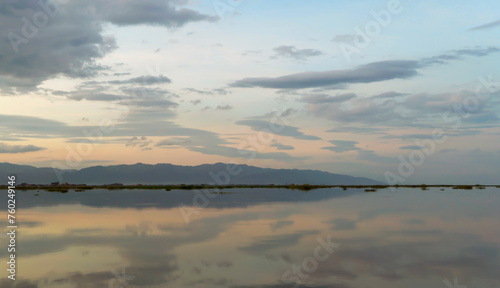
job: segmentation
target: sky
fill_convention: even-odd
[[[32,1],[3,0],[0,4],[0,155],[0,162],[78,170],[90,166],[140,163],[190,165],[222,162],[274,168],[312,169],[371,178],[391,184],[444,184],[467,183],[496,184],[500,169],[499,128],[500,64],[500,1],[373,1],[147,0],[141,1],[119,0],[52,0]]]

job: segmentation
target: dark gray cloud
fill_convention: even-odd
[[[355,141],[335,140],[333,140],[328,142],[336,146],[326,147],[321,148],[339,153],[341,153],[351,151],[362,150],[359,148],[354,146],[360,142]]]
[[[230,83],[230,87],[252,88],[256,87],[278,89],[298,89],[334,87],[337,85],[344,85],[364,83],[371,83],[397,79],[407,79],[418,75],[418,70],[434,64],[445,64],[453,60],[462,60],[466,56],[483,57],[500,51],[498,47],[476,48],[456,50],[444,54],[418,60],[390,60],[375,62],[359,66],[354,69],[307,72],[292,74],[274,78],[266,77],[246,78]]]
[[[492,22],[488,23],[478,26],[474,27],[468,30],[480,30],[492,28],[498,26],[500,26],[500,20],[499,20]]]
[[[244,87],[249,88],[256,87],[280,89],[300,89],[320,87],[343,84],[369,83],[395,79],[405,79],[418,75],[417,69],[421,67],[418,61],[391,60],[389,61],[381,61],[363,65],[353,69],[343,70],[335,70],[319,72],[306,72],[288,75],[275,78],[268,78],[264,77],[258,78],[247,78],[231,83],[230,86],[235,87]]]
[[[191,22],[206,21],[213,22],[218,20],[218,17],[199,13],[199,12],[186,8],[181,7],[188,1],[170,0],[162,1],[156,0],[128,1],[124,3],[121,1],[115,0],[113,1],[97,1],[101,10],[104,11],[101,15],[102,19],[110,22],[119,26],[140,25],[162,26],[172,28],[181,27]]]
[[[199,13],[185,7],[187,1],[169,0],[122,1],[118,0],[104,1],[100,0],[78,1],[70,1],[65,4],[59,4],[55,1],[49,1],[49,9],[45,9],[47,1],[28,0],[26,1],[4,0],[0,14],[0,26],[3,32],[0,38],[0,88],[4,94],[13,94],[35,89],[39,84],[45,80],[61,76],[72,78],[83,78],[95,76],[108,68],[97,63],[97,61],[116,49],[117,45],[113,36],[106,36],[103,27],[106,23],[112,23],[119,26],[132,25],[154,25],[172,28],[180,27],[190,22],[203,21],[216,21],[216,17]]]
[[[282,45],[282,46],[276,47],[272,50],[275,52],[275,55],[271,57],[275,59],[278,58],[282,58],[291,59],[299,61],[304,61],[311,57],[320,56],[325,54],[322,51],[314,49],[299,49],[294,46],[290,46]]]
[[[37,28],[33,23],[33,16],[37,12],[43,11],[36,1],[23,1],[7,0],[2,2],[3,7],[0,22],[4,36],[0,37],[0,85],[2,89],[9,84],[16,87],[18,91],[32,89],[45,80],[60,75],[72,78],[77,78],[93,76],[105,68],[95,62],[117,47],[113,37],[102,35],[102,27],[93,17],[89,17],[85,12],[76,8],[74,4],[67,4],[64,9],[59,9],[60,13],[52,17],[47,16],[47,24],[43,27]]]
[[[33,152],[47,149],[45,148],[32,145],[11,145],[3,143],[0,142],[0,153],[9,154],[25,153],[29,152]]]
[[[252,130],[261,132],[259,131],[270,133],[281,136],[291,137],[296,139],[305,140],[322,140],[319,137],[311,135],[307,135],[300,131],[298,127],[296,127],[274,123],[264,120],[250,119],[245,120],[241,120],[236,122],[237,125],[242,125],[249,126]]]

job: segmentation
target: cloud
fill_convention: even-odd
[[[73,91],[53,91],[52,94],[58,96],[64,96],[68,99],[78,101],[84,100],[91,101],[116,101],[124,99],[127,96],[113,94],[105,92],[106,88],[102,87],[97,87],[92,89],[85,89]]]
[[[492,28],[500,25],[500,20],[499,20],[492,22],[488,23],[478,26],[474,27],[468,30],[474,31],[475,30],[480,30]]]
[[[225,90],[227,89],[220,88],[214,89],[210,91],[203,90],[199,90],[194,88],[185,88],[184,90],[202,95],[227,95],[231,93],[232,92]]]
[[[461,118],[463,128],[472,125],[483,125],[487,123],[497,123],[499,119],[496,112],[499,106],[496,96],[500,95],[500,90],[479,99],[475,92],[467,90],[463,91],[434,94],[425,93],[410,95],[403,97],[392,97],[399,94],[395,92],[383,93],[383,97],[391,97],[381,102],[378,97],[382,94],[371,97],[355,97],[340,103],[329,103],[319,98],[309,102],[308,109],[313,115],[339,123],[347,123],[351,125],[360,124],[364,127],[379,125],[395,127],[418,127],[424,129],[440,127],[444,125],[452,126],[457,118]],[[473,105],[473,109],[466,109],[467,105],[471,106],[474,101],[478,103]],[[444,115],[448,115],[445,120]]]
[[[255,157],[257,159],[272,159],[280,161],[292,161],[303,160],[304,158],[292,156],[286,153],[280,152],[265,152],[253,150],[249,150],[249,148],[256,148],[246,144],[247,147],[243,147],[246,142],[240,142],[243,144],[236,148],[227,145],[233,144],[222,138],[216,133],[203,130],[183,128],[176,133],[169,133],[178,136],[184,136],[182,137],[173,137],[161,140],[154,146],[159,147],[183,147],[193,152],[196,152],[208,155],[216,155],[226,157],[241,159],[247,159]]]
[[[135,136],[130,139],[129,139],[125,145],[125,146],[130,147],[136,147],[145,148],[145,147],[150,145],[153,141],[144,136],[140,137]]]
[[[110,81],[107,83],[114,84],[133,84],[148,85],[152,85],[170,83],[172,82],[171,79],[165,76],[161,75],[157,76],[149,75],[147,76],[141,76],[133,78],[126,80],[118,80]]]
[[[187,3],[187,1],[169,0],[159,0],[125,1],[113,0],[115,1],[96,2],[101,4],[99,8],[106,12],[100,15],[102,19],[119,26],[140,25],[162,26],[172,28],[181,27],[191,22],[196,22],[203,21],[214,22],[218,20],[218,17],[199,13],[199,12],[186,8],[178,7],[181,5]]]
[[[285,145],[275,141],[273,141],[273,143],[269,146],[274,147],[278,150],[292,150],[296,149],[294,147],[289,145]]]
[[[346,133],[369,134],[384,134],[384,132],[380,132],[385,130],[381,128],[371,127],[360,127],[344,126],[340,126],[342,127],[337,127],[326,131],[324,132],[337,133]]]
[[[341,103],[352,99],[356,97],[357,97],[357,95],[353,93],[346,93],[339,95],[335,96],[331,96],[324,94],[311,94],[303,96],[300,100],[300,101],[305,102],[311,104],[335,103]]]
[[[3,7],[0,19],[0,25],[9,37],[0,37],[0,88],[5,89],[5,86],[11,85],[16,87],[18,92],[34,88],[43,81],[61,75],[72,78],[79,78],[93,76],[106,68],[94,62],[117,48],[115,40],[112,36],[102,36],[102,26],[83,11],[70,4],[61,9],[59,14],[48,20],[46,27],[36,28],[32,22],[34,12],[44,11],[37,5],[38,1],[24,1],[6,0],[1,3]],[[22,33],[23,27],[32,27],[27,29],[30,33]],[[27,19],[31,24],[26,24],[20,19]]]
[[[496,47],[480,48],[482,47],[474,47],[476,48],[468,49],[455,50],[448,52],[450,53],[443,54],[420,60],[420,63],[425,66],[429,65],[438,64],[445,64],[453,60],[460,60],[464,59],[464,56],[469,56],[482,57],[487,56],[491,54],[500,52],[500,49]]]
[[[367,150],[359,150],[358,153],[357,159],[365,161],[378,163],[393,164],[397,162],[397,158],[387,157],[378,155],[375,151]]]
[[[401,93],[393,91],[388,91],[390,92],[386,92],[376,95],[372,96],[372,98],[379,99],[388,99],[402,96],[406,96],[410,94],[405,93]]]
[[[213,95],[213,92],[209,91],[205,91],[199,90],[192,88],[185,88],[184,90],[195,93],[203,95]]]
[[[229,110],[233,109],[233,106],[229,105],[219,105],[214,109],[217,110]]]
[[[9,154],[25,153],[29,152],[33,152],[47,149],[45,148],[32,145],[11,145],[3,143],[0,142],[0,153]]]
[[[274,78],[268,77],[245,78],[229,84],[230,87],[251,88],[260,87],[260,88],[283,89],[295,89],[322,88],[340,85],[367,83],[372,83],[397,79],[407,79],[418,75],[418,70],[434,64],[445,64],[452,60],[460,60],[467,56],[483,57],[500,51],[498,47],[490,47],[486,48],[476,47],[471,49],[454,50],[448,53],[418,60],[390,60],[368,63],[352,69],[308,72],[297,73]]]
[[[275,135],[290,137],[297,139],[304,140],[322,140],[319,137],[311,135],[307,135],[302,132],[296,127],[274,123],[265,120],[249,119],[247,120],[241,120],[236,122],[235,124],[249,126],[252,130],[260,132],[260,131],[274,134]]]
[[[405,146],[399,147],[399,149],[406,150],[420,150],[424,149],[424,147],[416,145],[407,145],[409,146]]]
[[[336,35],[332,40],[333,42],[351,44],[349,45],[353,45],[358,42],[360,42],[364,39],[359,35],[353,34],[343,34],[339,35]]]
[[[214,108],[213,108],[209,106],[206,106],[200,111],[204,112],[202,111],[212,110],[212,109],[216,111],[219,110],[229,110],[233,109],[233,106],[229,105],[219,105]]]
[[[333,151],[337,153],[341,153],[351,151],[362,150],[359,148],[354,146],[360,142],[355,141],[335,140],[331,140],[333,141],[328,141],[332,144],[336,146],[326,147],[321,148],[323,149]]]
[[[397,126],[406,116],[402,114],[397,110],[398,104],[392,101],[386,101],[383,103],[378,103],[381,101],[373,101],[375,99],[356,97],[345,103],[312,103],[307,106],[309,110],[314,116],[325,118],[332,121],[352,124],[357,123],[368,124],[372,125],[376,123],[379,124],[386,124],[390,123]]]
[[[184,7],[187,1],[169,0],[146,0],[142,1],[118,0],[103,1],[99,0],[79,1],[73,1],[55,6],[51,6],[50,16],[40,4],[48,1],[29,1],[3,0],[0,21],[0,26],[5,34],[0,40],[0,88],[4,94],[14,94],[32,90],[45,80],[63,76],[70,78],[83,78],[92,77],[109,68],[96,62],[116,49],[117,45],[114,37],[106,35],[103,28],[108,22],[119,26],[134,25],[151,25],[178,28],[191,22],[206,21],[212,22],[217,20],[217,17],[206,15]],[[45,15],[46,22],[43,17],[33,20],[35,15]],[[45,24],[37,27],[33,22]],[[58,2],[50,0],[52,4]]]
[[[278,229],[290,226],[294,224],[294,221],[292,220],[279,220],[274,223],[270,224],[272,231],[278,230]]]
[[[231,94],[231,92],[226,90],[227,89],[219,88],[217,89],[213,89],[212,91],[217,94],[220,95],[226,95]]]
[[[299,49],[294,46],[290,46],[282,45],[283,46],[276,47],[272,50],[275,52],[275,56],[270,57],[275,59],[278,58],[283,58],[296,60],[300,61],[304,61],[311,57],[319,56],[324,54],[323,52],[318,50],[312,49]]]
[[[247,78],[231,83],[230,87],[243,87],[248,88],[257,87],[279,89],[300,89],[322,87],[343,84],[370,83],[396,79],[406,79],[418,75],[417,69],[421,67],[418,61],[392,60],[388,61],[381,61],[363,65],[353,69],[324,71],[320,72],[306,72],[294,74],[273,78],[268,78],[264,77],[258,78]]]

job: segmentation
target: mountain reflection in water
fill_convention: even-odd
[[[17,255],[18,267],[16,285],[7,279],[0,280],[0,287],[265,287],[339,287],[406,288],[439,287],[500,287],[500,216],[498,188],[471,191],[433,188],[427,191],[405,188],[391,192],[385,189],[370,193],[354,189],[344,190],[337,188],[313,190],[308,192],[279,189],[230,189],[228,194],[210,194],[206,208],[192,206],[196,191],[130,190],[93,190],[63,194],[43,191],[18,191],[18,246]],[[321,247],[320,241],[340,244],[332,253]],[[7,249],[0,249],[0,256],[6,260]]]

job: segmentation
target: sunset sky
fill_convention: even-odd
[[[181,0],[58,0],[27,1],[1,0],[0,7],[0,162],[72,169],[80,169],[88,166],[143,163],[169,163],[181,165],[227,162],[274,168],[316,169],[335,173],[362,176],[384,181],[386,171],[405,177],[405,183],[496,183],[500,169],[499,126],[500,2],[491,0],[420,1],[372,0],[347,1]],[[400,162],[410,162],[415,171],[406,176],[398,174]]]

